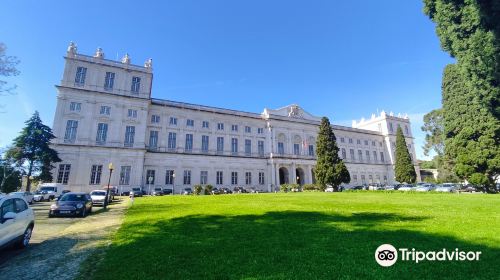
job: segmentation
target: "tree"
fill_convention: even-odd
[[[55,138],[50,127],[43,124],[39,116],[38,112],[35,112],[31,118],[25,122],[26,126],[21,132],[19,136],[14,139],[13,147],[12,147],[7,151],[7,155],[16,161],[27,176],[27,191],[29,191],[31,186],[31,176],[36,175],[36,180],[47,181],[52,181],[52,176],[50,171],[53,167],[52,163],[60,162],[61,160],[58,156],[57,152],[49,146],[51,140]]]
[[[16,169],[15,162],[11,159],[5,157],[0,159],[0,192],[7,193],[21,189],[21,173]]]
[[[448,65],[445,69],[443,75],[442,93],[444,130],[445,158],[453,167],[453,171],[461,178],[485,183],[486,188],[493,188],[496,179],[500,174],[500,38],[500,4],[493,0],[424,0],[425,6],[424,11],[436,24],[436,30],[441,42],[441,47],[456,59],[456,63]]]
[[[5,44],[0,42],[0,76],[4,77],[15,76],[19,74],[19,72],[16,67],[19,63],[19,61],[16,57],[12,56],[7,56],[6,53],[6,48]],[[4,93],[11,93],[14,88],[15,90],[15,86],[13,86],[9,88],[4,88],[7,84],[7,82],[3,80],[0,80],[0,96]]]
[[[341,183],[350,183],[350,175],[345,165],[342,160],[338,155],[339,151],[334,133],[328,118],[322,117],[317,140],[317,164],[315,170],[316,182],[325,190],[326,185],[331,185],[337,188]]]
[[[407,146],[401,127],[398,127],[396,135],[396,150],[395,155],[396,159],[395,166],[395,177],[396,181],[401,182],[412,183],[416,182],[416,174],[414,166],[409,152]]]
[[[431,151],[434,151],[438,156],[442,156],[444,153],[444,149],[443,116],[442,109],[436,109],[423,116],[424,125],[421,127],[422,131],[426,133],[425,139],[425,143],[423,149],[424,155],[428,156]]]

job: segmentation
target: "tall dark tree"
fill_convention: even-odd
[[[324,189],[327,185],[331,185],[337,188],[341,183],[350,183],[350,175],[345,165],[339,155],[339,149],[336,142],[336,138],[328,118],[322,117],[317,140],[317,164],[315,168],[315,177],[318,184]]]
[[[500,2],[495,0],[424,0],[425,6],[424,11],[436,24],[436,29],[443,49],[456,59],[456,64],[447,65],[443,75],[443,111],[445,146],[445,158],[454,166],[453,170],[458,176],[469,181],[483,184],[487,187],[493,187],[495,179],[500,173],[500,38]]]
[[[55,138],[50,127],[43,124],[37,111],[33,115],[29,120],[25,122],[26,126],[21,132],[19,136],[13,140],[13,147],[7,151],[7,155],[16,161],[19,166],[23,169],[27,177],[27,191],[29,191],[31,186],[31,176],[36,176],[36,180],[47,181],[51,181],[52,177],[49,171],[53,168],[52,164],[61,161],[56,151],[49,146],[51,140]]]
[[[410,183],[416,183],[416,174],[414,166],[409,152],[407,146],[401,127],[398,127],[396,135],[396,150],[395,155],[396,159],[395,166],[395,177],[396,181],[403,183],[403,182]]]

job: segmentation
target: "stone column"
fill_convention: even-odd
[[[292,180],[290,180],[290,183],[293,184],[297,183],[297,181],[296,176],[297,178],[296,169],[296,165],[294,161],[292,164],[292,171],[290,173],[292,176]]]
[[[312,184],[312,178],[311,169],[311,165],[307,165],[306,171],[306,175],[305,176],[307,179],[307,184]]]

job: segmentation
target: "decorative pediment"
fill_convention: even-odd
[[[293,104],[275,110],[266,108],[263,113],[263,115],[267,118],[271,118],[274,116],[284,117],[292,119],[298,119],[310,121],[319,121],[322,119],[309,113],[302,109],[299,105],[295,104]]]

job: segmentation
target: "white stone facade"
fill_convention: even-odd
[[[238,186],[273,192],[281,183],[314,183],[316,140],[320,119],[308,113],[297,105],[290,105],[276,110],[266,109],[261,114],[238,111],[151,98],[152,70],[152,60],[147,60],[143,67],[131,64],[128,54],[119,62],[106,60],[100,48],[93,57],[77,53],[74,43],[68,49],[63,79],[58,87],[57,106],[54,120],[53,131],[57,138],[52,143],[63,161],[54,169],[54,181],[68,185],[69,189],[87,191],[107,184],[109,177],[108,163],[113,163],[114,171],[111,177],[111,185],[125,189],[136,186],[174,188],[176,193],[185,187],[201,184],[232,188]],[[398,126],[402,127],[418,174],[414,147],[409,118],[384,113],[359,122],[353,122],[353,127],[333,126],[339,148],[351,175],[351,184],[394,183],[394,165],[395,133]]]

